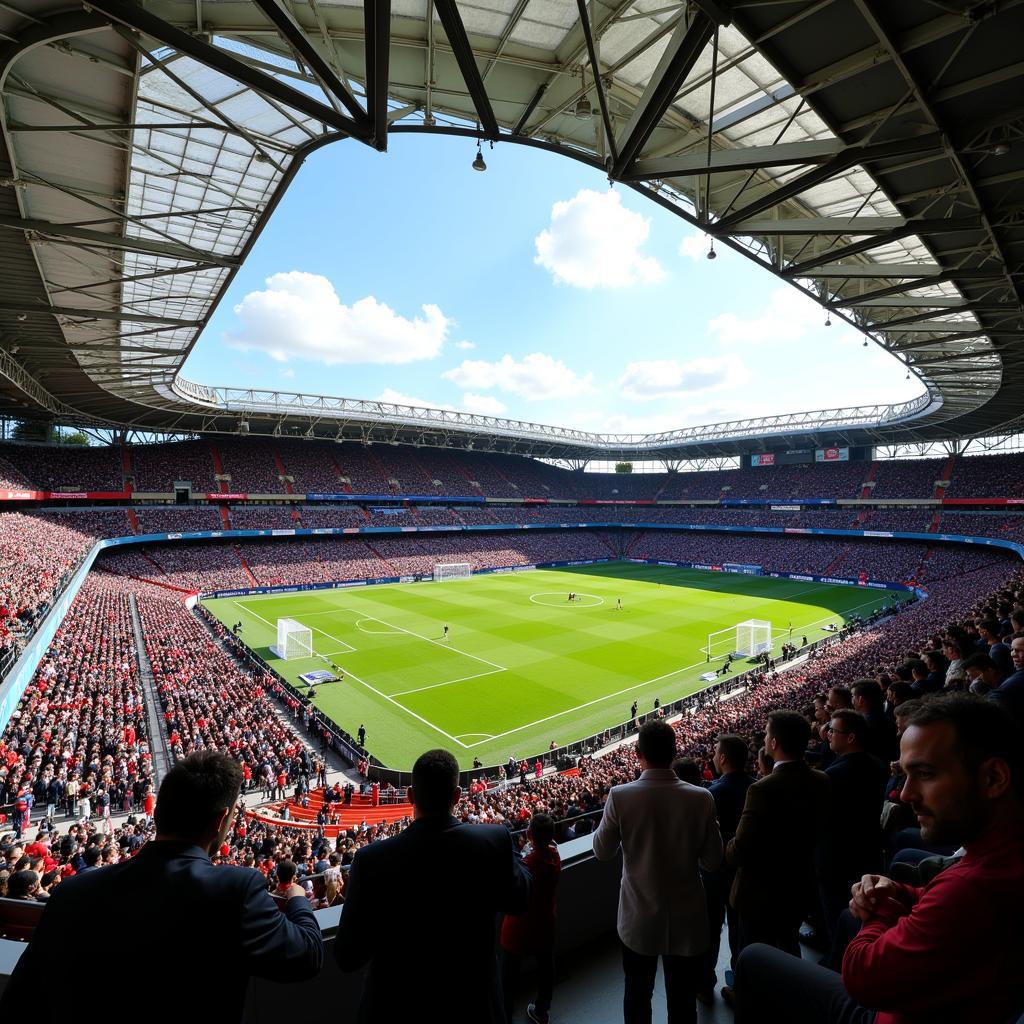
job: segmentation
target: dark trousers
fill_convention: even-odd
[[[788,917],[779,911],[773,913],[755,915],[739,913],[739,950],[744,949],[748,946],[757,943],[771,946],[797,957],[800,957],[799,931],[803,916],[799,911],[795,914],[788,908]]]
[[[696,995],[701,964],[701,956],[679,956],[666,954],[661,956],[666,990],[668,1024],[696,1024]],[[657,970],[658,956],[638,954],[623,944],[623,962],[625,981],[623,1007],[625,1024],[652,1024],[652,999]]]
[[[532,1002],[542,1017],[550,1011],[554,981],[554,953],[553,946],[534,949],[531,954],[536,961],[536,995]],[[513,1017],[513,1002],[524,957],[509,952],[503,949],[501,955],[501,980],[506,1020],[511,1024]]]
[[[762,1024],[779,1021],[788,1024],[873,1024],[876,1013],[858,1005],[849,997],[839,975],[825,968],[761,944],[755,944],[744,949],[736,963],[736,1007],[735,1024]]]
[[[728,921],[729,927],[730,967],[734,971],[739,948],[739,928],[737,914],[729,904],[729,893],[734,875],[729,869],[712,872],[702,872],[708,912],[710,935],[710,947],[707,953],[701,956],[701,968],[698,987],[702,990],[713,990],[717,982],[716,970],[719,957],[723,924]]]

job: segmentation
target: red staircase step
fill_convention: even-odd
[[[224,474],[224,470],[222,460],[218,449],[214,443],[210,440],[209,445],[213,463],[215,475],[220,475]],[[218,481],[220,493],[228,493],[228,486],[227,482],[223,480]]]
[[[287,471],[282,458],[276,446],[272,446],[271,450],[275,463],[279,477],[281,477],[285,487],[287,494],[293,494],[294,490],[291,482],[284,478],[287,476]]]
[[[128,520],[134,533],[139,535],[139,524],[135,510],[129,507],[126,511]]]

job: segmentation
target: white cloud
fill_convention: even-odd
[[[666,273],[657,260],[640,251],[649,238],[650,220],[624,207],[618,194],[612,190],[602,193],[583,188],[570,200],[557,202],[552,206],[550,226],[535,237],[536,263],[549,271],[558,282],[585,289],[626,287],[637,283],[650,284],[661,280]]]
[[[226,334],[227,343],[242,350],[259,349],[281,363],[299,357],[327,364],[356,363],[399,364],[438,356],[451,322],[435,304],[422,305],[422,316],[407,319],[369,295],[348,306],[342,303],[329,279],[320,275],[293,270],[266,278],[266,290],[249,292],[233,310],[242,326]]]
[[[703,392],[741,385],[748,379],[748,372],[740,359],[732,353],[721,357],[701,357],[685,362],[664,360],[630,363],[619,382],[624,396],[631,399],[646,400],[674,397],[684,397]]]
[[[679,255],[695,260],[706,257],[709,247],[708,236],[702,231],[696,230],[682,238],[679,249]]]
[[[459,340],[454,343],[455,348],[462,350],[471,350],[476,347],[473,342],[466,340]]]
[[[542,353],[530,353],[519,362],[507,353],[499,361],[465,360],[457,367],[441,375],[460,387],[477,391],[500,390],[531,400],[572,397],[593,390],[592,375],[579,376],[561,361]]]
[[[481,415],[496,416],[501,415],[507,411],[507,406],[494,396],[482,395],[468,392],[463,395],[462,408],[467,412]]]
[[[376,397],[375,401],[391,404],[440,409],[455,410],[453,406],[417,397],[406,395],[391,388],[387,388]]]
[[[791,287],[780,287],[771,292],[768,305],[754,317],[744,318],[730,312],[723,313],[713,318],[709,323],[709,330],[723,345],[744,344],[783,344],[804,338],[811,331],[824,325],[825,313],[820,305]],[[834,322],[833,331],[850,330]]]

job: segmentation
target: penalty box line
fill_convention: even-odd
[[[343,610],[355,615],[362,619],[368,619],[386,626],[395,631],[400,632],[474,660],[486,665],[495,671],[506,671],[506,667],[497,664],[487,659],[454,647],[449,644],[437,639],[428,637],[378,617],[348,608]],[[310,613],[308,617],[333,613],[327,611]]]
[[[315,627],[306,627],[342,645],[345,650],[334,652],[335,656],[344,653],[355,653],[357,649],[343,640]],[[237,602],[236,606],[267,625],[276,631],[276,626],[262,616],[248,608],[243,602]],[[312,656],[329,657],[334,655],[320,655],[314,651]]]

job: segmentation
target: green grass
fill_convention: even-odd
[[[822,626],[866,611],[906,594],[618,562],[576,569],[479,576],[466,580],[208,600],[208,608],[227,625],[243,622],[242,640],[297,686],[299,674],[326,667],[320,658],[280,661],[270,651],[279,618],[295,618],[312,629],[314,650],[344,668],[345,680],[316,689],[315,703],[352,735],[365,722],[368,748],[386,765],[408,769],[421,751],[438,745],[451,749],[465,768],[478,756],[486,764],[502,763],[510,753],[524,756],[579,739],[625,721],[634,698],[643,712],[651,710],[655,696],[667,703],[704,686],[698,677],[708,668],[703,651],[709,633],[752,618],[773,622],[777,648],[787,640],[791,622],[795,641],[823,637]],[[586,596],[576,605],[565,600],[570,589]],[[450,640],[442,641],[443,624],[450,625]],[[624,610],[614,609],[621,596]]]

